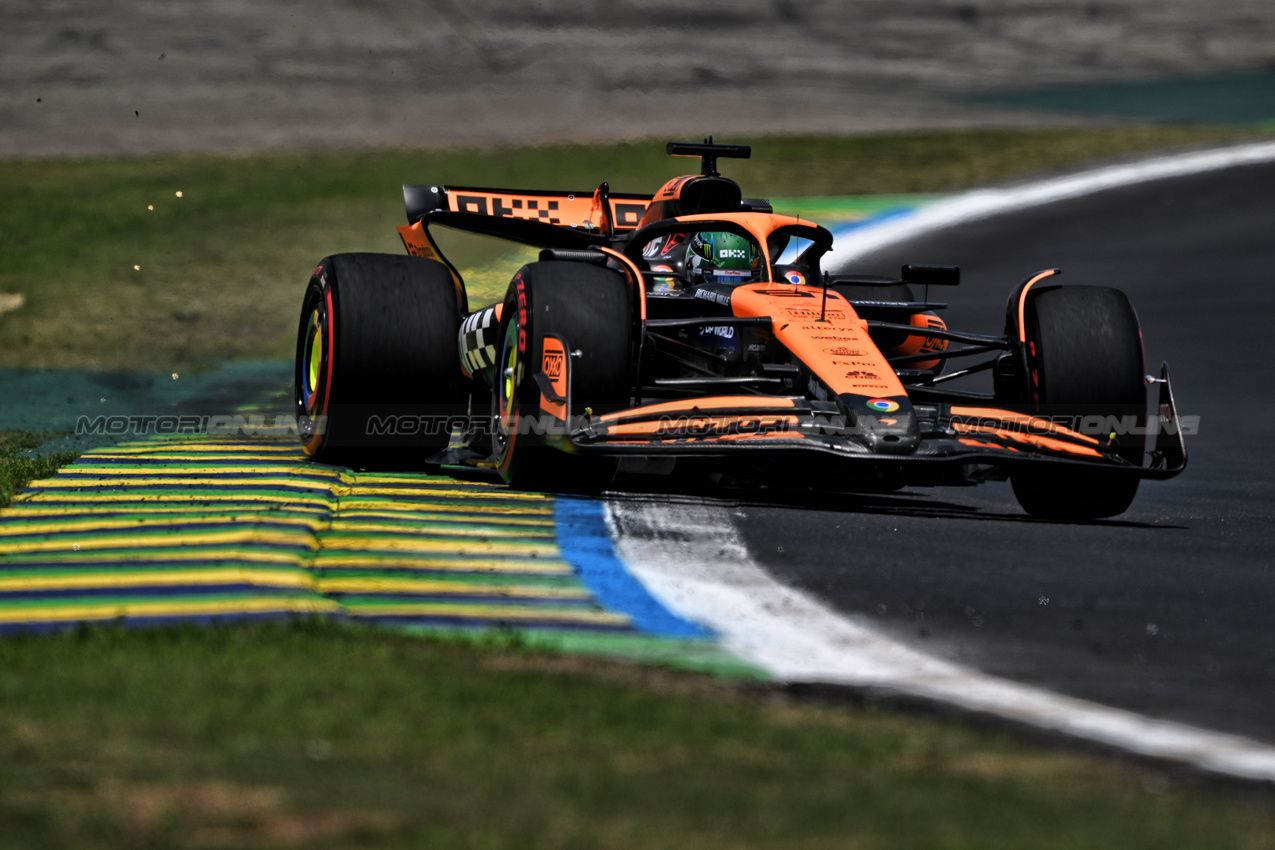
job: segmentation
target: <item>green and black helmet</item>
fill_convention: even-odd
[[[708,232],[696,233],[692,238],[686,257],[687,276],[692,283],[745,283],[757,280],[762,256],[759,249],[749,238],[728,232]]]

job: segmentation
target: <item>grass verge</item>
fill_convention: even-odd
[[[301,292],[309,271],[326,254],[348,251],[403,251],[393,227],[402,222],[401,182],[591,190],[604,179],[617,191],[653,192],[667,178],[694,168],[693,160],[666,157],[659,141],[626,144],[490,150],[323,152],[235,157],[205,156],[75,160],[10,160],[0,162],[0,297],[23,295],[0,315],[0,367],[139,369],[168,373],[206,368],[225,359],[291,360]],[[952,191],[1132,152],[1250,137],[1257,132],[1195,126],[1104,129],[934,132],[839,138],[808,137],[737,139],[754,145],[754,159],[722,163],[750,196],[800,197]],[[475,304],[497,299],[520,260],[487,240],[457,238],[452,260],[474,273]]]
[[[76,459],[80,453],[73,451],[63,451],[37,457],[20,456],[26,450],[37,448],[48,439],[62,435],[40,432],[0,431],[0,508],[8,507],[11,503],[13,496],[21,492],[29,482],[50,476],[60,468]]]
[[[904,717],[870,708],[797,702],[766,690],[743,689],[704,677],[538,654],[510,646],[446,643],[321,623],[141,632],[101,629],[0,642],[0,829],[6,847],[536,847],[557,848],[878,847],[1011,848],[1274,847],[1275,808],[1184,788],[1159,773],[1087,756],[1038,749],[952,720]]]

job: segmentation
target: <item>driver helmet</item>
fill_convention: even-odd
[[[760,267],[761,255],[756,245],[746,237],[728,232],[710,232],[698,232],[691,239],[686,258],[687,276],[694,283],[745,283],[757,280]]]

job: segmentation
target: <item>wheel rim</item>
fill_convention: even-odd
[[[332,340],[327,299],[322,291],[314,289],[307,296],[306,306],[303,312],[303,323],[298,335],[297,358],[294,381],[294,392],[298,431],[304,450],[312,456],[321,450],[325,439],[322,424],[326,412],[327,396],[330,380],[330,344]]]
[[[311,313],[307,331],[307,338],[303,348],[305,360],[302,372],[304,408],[307,414],[315,415],[322,372],[325,337],[322,319],[321,301]]]
[[[508,322],[502,343],[500,360],[496,377],[496,421],[494,431],[494,450],[503,467],[508,457],[516,434],[518,414],[517,389],[520,381],[522,365],[519,356],[518,346],[519,328],[516,320]]]

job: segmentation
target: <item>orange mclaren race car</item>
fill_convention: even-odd
[[[1139,323],[1126,295],[1115,289],[1055,285],[1054,269],[1033,275],[1009,292],[1003,336],[949,330],[935,312],[946,305],[915,298],[915,288],[958,284],[958,267],[905,265],[898,279],[831,275],[819,265],[834,239],[826,228],[774,212],[766,200],[744,198],[737,183],[717,173],[717,159],[749,156],[749,147],[706,143],[668,143],[669,154],[701,158],[701,172],[673,179],[652,195],[612,194],[606,182],[591,193],[405,185],[408,224],[398,228],[409,255],[337,254],[321,261],[306,289],[297,345],[296,405],[305,451],[316,460],[363,466],[475,465],[493,468],[514,487],[572,491],[600,489],[621,473],[715,472],[745,481],[777,476],[796,487],[874,490],[1010,479],[1020,504],[1034,516],[1104,518],[1127,510],[1142,478],[1168,479],[1185,468],[1186,454],[1167,373],[1146,376]],[[470,311],[462,277],[440,251],[430,229],[442,226],[539,247],[539,259],[515,273],[502,302]],[[992,392],[952,390],[949,382],[980,371],[992,373]],[[1158,409],[1148,418],[1148,385],[1158,385]],[[958,358],[973,365],[947,369]]]

